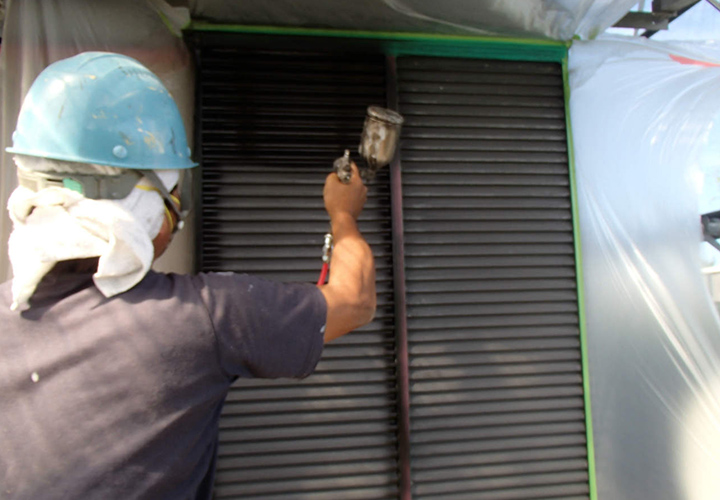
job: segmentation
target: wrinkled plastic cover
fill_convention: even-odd
[[[578,187],[594,440],[599,498],[617,500],[657,499],[670,500],[718,500],[720,492],[720,321],[702,270],[699,213],[713,203],[702,184],[717,184],[719,159],[706,153],[720,137],[712,124],[720,125],[720,51],[716,44],[662,44],[646,40],[607,39],[574,43],[569,54],[571,96],[570,105]]]
[[[191,2],[192,18],[219,23],[380,31],[391,31],[541,38],[567,41],[576,36],[584,39],[593,38],[624,16],[638,0],[375,0],[248,0],[231,2],[224,0],[195,0]]]
[[[3,149],[8,146],[22,99],[36,75],[51,62],[88,50],[114,51],[135,57],[158,74],[177,101],[191,137],[193,98],[193,74],[190,57],[179,35],[191,18],[219,23],[381,31],[400,31],[546,38],[566,41],[576,35],[585,38],[593,37],[622,17],[637,0],[448,0],[441,2],[426,0],[254,0],[231,2],[223,0],[192,0],[167,2],[163,0],[64,0],[60,3],[37,0],[7,0],[5,4],[5,19],[0,62],[1,136],[0,204],[4,207],[16,182],[11,161]],[[190,270],[193,252],[192,223],[190,218],[188,230],[180,233],[157,267],[161,269]],[[10,277],[6,244],[0,246],[0,281]],[[0,242],[6,242],[10,231],[10,222],[4,209],[0,212]],[[189,5],[189,9],[171,5]],[[164,262],[179,264],[165,266]]]
[[[160,0],[126,0],[121,2],[113,0],[64,0],[60,2],[50,2],[43,0],[13,0],[6,5],[6,16],[0,54],[1,116],[0,154],[2,159],[0,181],[0,283],[11,277],[7,253],[7,240],[12,227],[5,209],[9,195],[17,185],[14,162],[4,149],[11,144],[11,138],[23,98],[36,76],[50,63],[86,51],[107,51],[125,54],[138,60],[158,75],[175,99],[184,121],[189,141],[191,145],[194,101],[194,70],[191,56],[180,36],[182,27],[190,21],[187,9],[174,8]],[[155,267],[159,269],[189,270],[192,264],[192,220],[188,227],[177,235],[176,241]]]

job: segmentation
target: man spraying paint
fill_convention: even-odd
[[[238,377],[307,377],[315,368],[325,343],[371,321],[376,306],[373,255],[355,223],[366,201],[366,191],[355,166],[349,184],[342,184],[335,173],[328,174],[323,194],[334,237],[331,279],[324,285],[274,283],[250,276],[227,273],[190,275],[160,274],[149,269],[154,259],[160,256],[187,214],[190,170],[194,167],[177,106],[158,78],[137,61],[119,54],[86,53],[52,64],[38,76],[23,102],[11,148],[20,180],[7,205],[14,227],[8,244],[14,279],[0,286],[0,481],[0,497],[9,499],[210,498],[212,487],[220,410],[230,385]]]

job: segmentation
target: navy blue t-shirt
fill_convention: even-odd
[[[87,275],[48,275],[33,296],[30,309],[22,313],[11,310],[10,282],[0,285],[0,499],[184,499],[210,497],[221,407],[232,382],[239,377],[305,377],[313,371],[321,355],[326,316],[326,301],[317,287],[307,284],[282,284],[238,274],[167,275],[151,272],[134,288],[109,300],[101,295]]]

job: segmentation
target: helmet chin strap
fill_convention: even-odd
[[[47,187],[63,187],[77,192],[89,199],[110,199],[115,200],[125,198],[131,191],[142,175],[136,170],[125,169],[120,175],[107,176],[94,174],[80,174],[72,172],[54,172],[32,171],[19,168],[16,170],[19,184],[36,192]]]
[[[178,221],[173,232],[182,228],[192,205],[192,185],[190,171],[181,171],[182,180],[179,209],[170,193],[154,170],[147,169],[124,169],[122,174],[115,176],[109,176],[86,174],[30,171],[18,168],[17,172],[19,184],[36,192],[46,187],[64,187],[75,191],[90,199],[108,199],[115,200],[125,198],[143,176],[147,178],[176,216]]]

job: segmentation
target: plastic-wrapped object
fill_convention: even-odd
[[[700,221],[702,184],[720,182],[709,166],[707,153],[720,112],[720,51],[715,44],[673,44],[613,38],[572,44],[569,59],[571,96],[570,106],[577,177],[595,453],[599,498],[617,500],[659,499],[668,500],[716,500],[720,493],[720,321],[702,270],[700,255],[701,230]]]
[[[301,26],[305,27],[396,32],[412,32],[545,38],[557,40],[568,40],[574,37],[593,38],[620,19],[636,4],[637,0],[453,0],[439,2],[435,0],[380,0],[359,2],[351,0],[284,0],[229,2],[225,0],[194,0],[191,7],[193,18],[224,23],[269,26]]]

